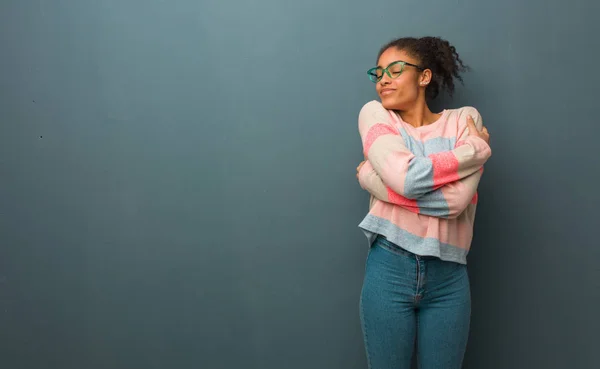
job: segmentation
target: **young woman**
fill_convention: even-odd
[[[377,67],[367,71],[382,102],[372,100],[362,108],[359,115],[359,128],[365,159],[356,170],[360,185],[372,195],[369,212],[359,226],[367,236],[370,245],[360,303],[360,313],[366,351],[370,369],[409,369],[416,341],[418,362],[421,369],[457,369],[461,367],[470,327],[470,289],[466,266],[466,258],[472,239],[478,186],[485,163],[491,155],[488,133],[477,110],[472,107],[444,110],[440,113],[432,113],[427,104],[443,90],[452,95],[455,79],[462,81],[460,73],[466,69],[454,47],[444,40],[434,37],[397,39],[384,46],[379,53]]]

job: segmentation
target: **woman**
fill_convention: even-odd
[[[484,164],[491,155],[489,136],[476,109],[468,107],[433,113],[426,103],[435,98],[442,89],[452,95],[455,79],[462,81],[460,73],[466,69],[454,47],[438,37],[397,39],[384,46],[378,55],[378,66],[368,71],[382,102],[371,101],[362,108],[359,115],[359,128],[365,159],[356,170],[361,187],[372,194],[369,212],[359,226],[367,235],[370,245],[360,303],[360,312],[369,369],[409,369],[416,339],[418,361],[420,369],[457,369],[461,367],[468,337],[470,321],[470,289],[466,266],[466,258],[472,238],[478,187]]]

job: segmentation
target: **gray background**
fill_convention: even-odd
[[[356,118],[361,106],[376,95],[364,71],[373,65],[380,45],[397,36],[435,35],[449,39],[472,69],[452,101],[444,97],[435,107],[476,106],[491,132],[494,153],[482,181],[473,249],[469,259],[474,309],[466,369],[599,368],[600,284],[598,221],[600,169],[596,143],[600,130],[596,117],[598,90],[598,1],[578,1],[367,1],[76,0],[48,1],[1,0],[0,15],[0,367],[9,369],[184,368],[309,369],[366,368],[358,317],[358,300],[367,248],[365,238],[356,227],[367,211],[368,196],[356,184],[355,167],[362,158]]]

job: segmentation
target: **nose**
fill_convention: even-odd
[[[384,73],[382,77],[379,82],[382,85],[387,85],[391,83],[391,79]]]
[[[379,82],[382,85],[387,85],[391,82],[391,78],[386,74],[388,73],[383,73],[382,77]]]

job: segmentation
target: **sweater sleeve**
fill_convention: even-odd
[[[359,115],[359,128],[364,154],[381,180],[395,193],[407,199],[416,200],[430,192],[437,190],[445,185],[468,177],[482,168],[483,163],[491,156],[491,150],[488,144],[478,136],[468,136],[468,129],[464,128],[454,150],[432,154],[428,156],[415,156],[406,146],[404,140],[394,125],[390,112],[383,107],[379,101],[371,101],[362,108]],[[481,117],[474,108],[469,108],[478,128],[482,126]],[[459,126],[466,127],[466,113],[461,116],[464,122],[459,122]]]
[[[407,198],[393,191],[392,189],[385,185],[373,168],[371,164],[367,161],[362,167],[359,173],[359,182],[362,188],[366,190],[378,200],[393,204],[415,213],[441,218],[456,218],[471,204],[477,203],[477,189],[483,170],[479,170],[465,178],[454,182],[449,183],[440,188],[430,192],[422,196],[416,200]]]

